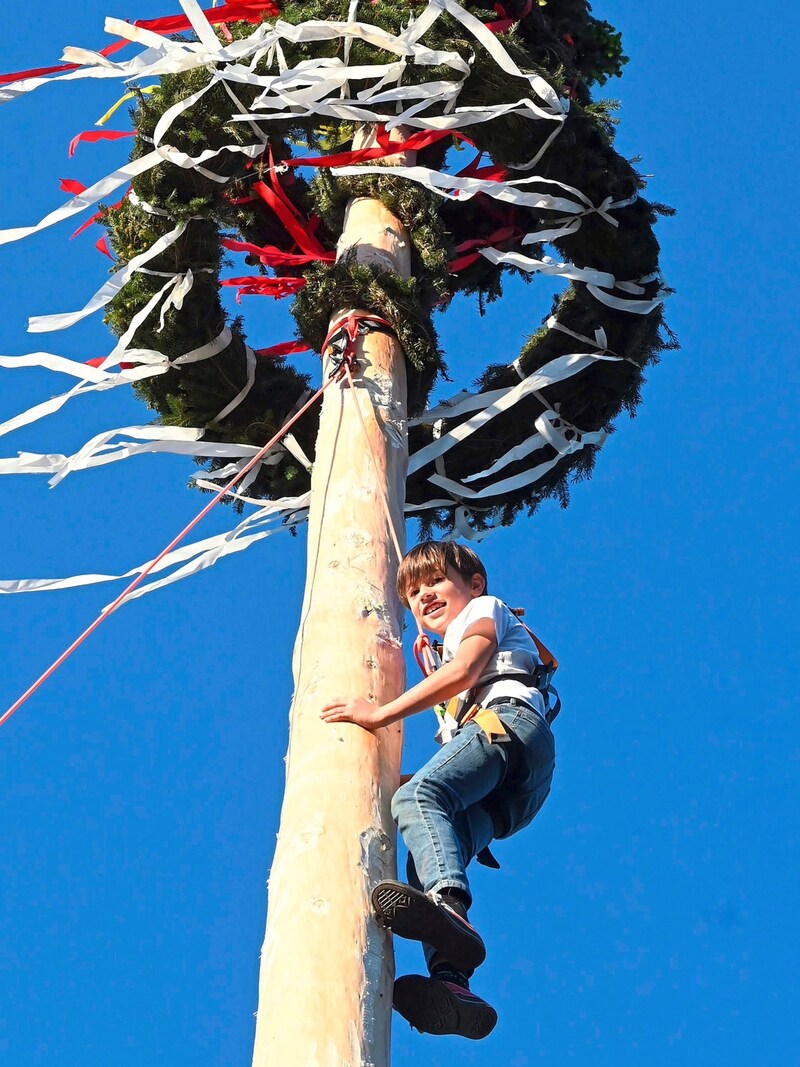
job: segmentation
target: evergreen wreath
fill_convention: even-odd
[[[188,224],[179,239],[148,265],[152,273],[136,272],[107,309],[107,322],[119,336],[164,283],[158,272],[192,273],[193,285],[180,310],[168,309],[160,329],[154,315],[136,330],[131,346],[158,350],[172,360],[219,337],[227,322],[231,341],[212,359],[172,366],[168,373],[136,383],[135,389],[166,425],[203,427],[206,440],[262,445],[280,427],[308,390],[308,378],[284,356],[257,356],[252,388],[223,419],[218,416],[244,389],[252,366],[241,317],[228,323],[220,287],[235,281],[241,292],[293,292],[297,338],[319,351],[335,308],[358,307],[389,320],[402,344],[409,369],[409,415],[421,415],[435,383],[448,375],[433,319],[457,293],[474,294],[481,306],[500,297],[504,271],[523,273],[514,264],[494,263],[479,251],[484,247],[542,258],[545,242],[520,248],[521,235],[554,227],[554,209],[503,203],[481,193],[467,200],[446,199],[382,166],[379,173],[338,176],[322,166],[307,181],[291,163],[301,155],[329,156],[351,150],[359,123],[313,116],[273,118],[253,107],[260,90],[253,84],[236,85],[237,105],[219,80],[210,86],[207,68],[162,76],[155,91],[137,96],[133,160],[151,151],[157,126],[169,109],[206,90],[169,125],[168,143],[187,155],[252,141],[253,129],[264,139],[264,154],[255,160],[234,151],[222,152],[210,165],[223,182],[167,161],[133,179],[133,195],[102,211],[117,269],[186,219]],[[545,440],[532,458],[507,458],[510,445],[527,442],[542,411],[555,408],[566,440],[610,430],[623,407],[632,414],[640,400],[644,368],[676,343],[662,319],[654,222],[670,209],[643,199],[644,178],[614,150],[613,102],[592,100],[591,88],[618,74],[626,61],[619,36],[608,23],[592,17],[587,0],[507,0],[492,10],[468,1],[463,6],[485,24],[494,23],[498,39],[522,71],[542,76],[570,106],[561,128],[534,167],[537,177],[578,189],[594,206],[606,205],[617,226],[597,211],[583,215],[576,229],[546,241],[567,264],[608,272],[653,309],[643,315],[603,303],[582,280],[572,280],[553,306],[551,318],[528,339],[514,365],[490,364],[476,384],[480,392],[507,389],[566,353],[597,347],[613,355],[539,393],[530,393],[445,454],[447,479],[480,489],[491,485],[492,476],[474,477],[503,458],[503,479],[557,458],[540,479],[516,489],[471,500],[451,491],[452,503],[420,513],[424,533],[452,528],[454,507],[466,501],[475,528],[507,523],[553,494],[566,506],[570,481],[590,474],[599,443],[562,454]],[[481,167],[505,168],[510,179],[529,177],[531,172],[511,169],[540,152],[553,128],[515,113],[497,115],[420,149],[417,165],[445,172],[473,153],[451,151],[467,138],[482,155]],[[345,259],[332,263],[346,203],[353,196],[377,197],[405,224],[413,241],[411,279]],[[470,67],[458,97],[459,107],[488,107],[530,95],[530,84],[505,73],[448,12],[423,35],[427,47],[467,57]],[[300,494],[308,488],[309,474],[287,450],[275,464],[263,465],[247,496],[267,499]],[[252,72],[265,78],[281,68],[342,55],[342,40],[283,43],[281,52],[260,57]],[[396,35],[423,6],[408,0],[374,0],[361,4],[357,17]],[[312,20],[348,20],[348,0],[286,0],[279,19],[294,26]],[[430,461],[408,477],[407,503],[418,506],[443,495],[429,483],[435,465]],[[223,279],[226,252],[249,246],[250,279]],[[353,67],[395,59],[362,40],[352,40],[347,61]],[[450,68],[407,64],[403,85],[453,79]],[[275,196],[302,221],[313,251],[304,251],[274,209]],[[310,411],[293,433],[312,458],[319,413]],[[434,425],[424,420],[410,427],[411,454],[433,441]],[[254,32],[253,21],[228,24],[227,36],[239,41]],[[445,433],[470,416],[443,412],[436,433]],[[257,250],[268,247],[280,253],[269,267]],[[231,119],[241,107],[250,113],[250,124]],[[386,121],[396,113],[388,102]]]

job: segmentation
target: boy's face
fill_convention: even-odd
[[[483,594],[485,583],[481,575],[475,574],[467,580],[450,567],[445,572],[433,572],[418,584],[412,584],[407,591],[407,597],[410,609],[415,617],[425,629],[439,636],[443,635],[448,626],[471,600]]]

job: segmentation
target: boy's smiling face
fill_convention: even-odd
[[[474,574],[469,578],[465,578],[449,566],[445,572],[433,572],[423,580],[410,586],[406,593],[410,610],[414,616],[426,630],[439,636],[443,636],[449,624],[455,619],[471,600],[483,594],[485,587],[484,578],[479,574]]]

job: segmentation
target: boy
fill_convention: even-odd
[[[487,594],[486,569],[471,549],[449,542],[426,542],[415,547],[402,560],[397,577],[398,594],[424,628],[443,639],[442,667],[394,700],[379,706],[361,698],[339,699],[327,704],[320,715],[326,722],[351,722],[373,730],[457,697],[437,736],[444,745],[425,766],[398,788],[391,806],[408,852],[408,884],[384,880],[371,894],[378,918],[397,935],[422,942],[430,976],[406,975],[395,980],[393,1006],[420,1032],[485,1038],[497,1022],[496,1010],[469,990],[469,977],[486,956],[482,938],[466,920],[472,897],[465,867],[496,838],[508,837],[531,821],[549,793],[554,765],[554,740],[546,718],[545,700],[536,686],[539,658],[529,632],[500,600]]]

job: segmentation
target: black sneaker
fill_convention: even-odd
[[[409,1023],[412,1027],[423,1033],[435,1035],[456,1035],[475,1040],[485,1038],[496,1027],[497,1013],[489,1004],[462,986],[436,978],[417,975],[406,975],[397,979],[394,984],[393,1006]]]
[[[386,880],[378,883],[372,891],[372,901],[378,919],[395,934],[401,937],[426,943],[434,947],[442,958],[458,970],[472,971],[484,961],[486,953],[484,943],[475,929],[443,901],[437,901],[423,892],[403,883]]]

